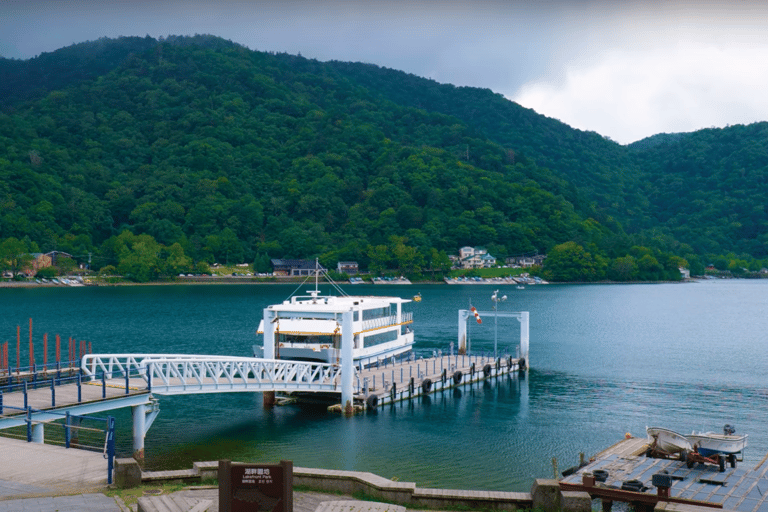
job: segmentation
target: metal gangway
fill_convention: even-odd
[[[169,354],[87,354],[82,357],[80,371],[74,376],[63,376],[58,372],[40,372],[32,377],[8,377],[4,386],[0,386],[0,429],[27,425],[30,440],[43,443],[45,425],[61,419],[63,414],[86,415],[127,407],[133,409],[133,447],[135,457],[143,457],[144,439],[159,411],[158,399],[153,396],[214,393],[249,392],[319,392],[342,393],[341,370],[339,366],[323,363],[209,355]]]
[[[145,386],[148,392],[158,395],[170,395],[233,392],[262,392],[266,391],[287,392],[340,392],[340,367],[324,363],[209,355],[161,354],[91,354],[83,357],[81,369],[85,380],[97,380],[103,378],[110,382],[127,380],[129,386]]]

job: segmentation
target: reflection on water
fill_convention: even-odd
[[[145,439],[149,468],[187,468],[192,461],[222,459],[270,462],[291,459],[296,466],[367,471],[428,487],[526,491],[535,477],[551,477],[553,456],[561,469],[577,464],[580,451],[589,456],[621,439],[627,431],[642,436],[646,425],[660,425],[682,432],[721,429],[725,422],[750,435],[745,464],[755,465],[768,450],[764,427],[768,418],[768,367],[763,338],[768,329],[768,283],[737,281],[676,285],[587,286],[542,286],[499,290],[511,298],[502,307],[531,313],[530,372],[436,394],[417,401],[401,403],[349,419],[326,413],[325,407],[287,406],[264,410],[260,394],[192,395],[160,398],[161,412]],[[0,289],[0,335],[12,340],[18,324],[24,328],[32,316],[37,340],[44,332],[91,341],[96,352],[183,353],[249,355],[263,307],[283,300],[295,286],[174,286],[22,290]],[[481,310],[491,309],[491,288],[482,286],[442,286],[396,287],[357,285],[355,294],[395,294],[407,298],[420,291],[424,301],[413,306],[418,354],[427,356],[456,340],[459,309],[467,309],[470,300]],[[476,351],[493,350],[495,322],[485,317],[482,325],[470,325],[471,344]],[[499,353],[513,353],[519,340],[519,325],[515,319],[499,319]],[[118,448],[124,456],[131,453],[131,411],[116,411]]]

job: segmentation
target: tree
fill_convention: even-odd
[[[164,270],[165,275],[177,275],[181,273],[185,273],[190,271],[192,267],[192,260],[184,254],[184,251],[182,247],[179,243],[174,243],[172,246],[164,250],[165,261]]]
[[[18,274],[29,267],[35,258],[28,252],[28,247],[21,241],[11,236],[0,244],[0,264],[2,264],[4,270],[9,270],[14,276]]]
[[[604,259],[599,256],[593,256],[582,247],[574,242],[568,242],[556,246],[549,252],[544,264],[544,275],[547,280],[568,282],[579,281],[594,281],[602,279],[605,275],[606,263]]]
[[[381,275],[388,266],[391,257],[387,246],[382,244],[383,245],[369,246],[368,251],[368,256],[370,261],[369,265],[369,269],[373,274]]]
[[[638,266],[634,257],[630,255],[625,255],[627,256],[617,258],[611,262],[607,272],[607,277],[612,280],[617,281],[630,281],[636,279],[638,274]]]
[[[660,280],[663,278],[662,273],[664,268],[652,254],[645,254],[637,261],[640,278],[644,280]]]
[[[122,234],[118,238],[124,238],[125,243],[119,255],[119,261],[117,269],[123,276],[129,279],[140,282],[147,282],[160,276],[162,265],[160,257],[161,247],[150,235],[140,235],[136,236],[127,231]]]
[[[271,270],[271,260],[268,254],[260,252],[257,254],[253,264],[254,271],[257,273],[269,273]]]
[[[451,267],[451,262],[447,255],[445,251],[439,251],[433,247],[430,252],[430,262],[429,266],[432,274],[433,280],[436,271],[443,274],[449,271]]]

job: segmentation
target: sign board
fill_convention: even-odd
[[[292,461],[282,461],[278,464],[262,464],[236,463],[226,460],[220,460],[218,469],[219,491],[219,512],[293,512],[293,468]]]

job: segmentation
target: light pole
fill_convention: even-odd
[[[498,302],[502,302],[506,300],[507,296],[505,295],[500,298],[498,296],[498,290],[495,290],[491,298],[494,304],[493,306],[494,312],[494,360],[498,359],[497,352],[498,331],[497,324],[497,312]]]

